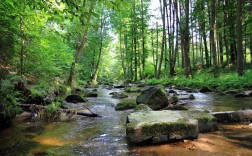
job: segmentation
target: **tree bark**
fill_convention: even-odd
[[[23,62],[24,58],[24,53],[25,41],[24,37],[25,39],[24,28],[24,18],[21,14],[20,19],[20,26],[21,40],[21,45],[20,60],[20,76],[22,76],[24,72],[24,60]]]
[[[242,36],[242,2],[243,2],[242,0],[238,0],[237,3],[237,63],[238,71],[237,71],[239,76],[243,76],[243,57]]]
[[[186,0],[185,3],[185,28],[184,32],[185,30],[184,39],[184,48],[185,70],[186,77],[189,78],[190,75],[193,76],[191,71],[190,58],[189,59],[190,53],[190,42],[189,35],[190,37],[189,26],[189,0]]]
[[[216,0],[211,0],[211,11],[210,26],[210,37],[211,45],[212,57],[213,61],[214,73],[214,77],[217,77],[218,75],[217,63],[216,52],[216,46],[215,31],[215,26],[216,28],[215,21],[215,16]]]
[[[142,31],[142,72],[141,76],[142,75],[141,79],[144,79],[145,75],[145,56],[146,58],[145,49],[145,39],[144,24],[144,13],[143,6],[144,8],[143,4],[143,0],[141,0],[141,18],[142,22],[141,20],[142,24],[142,29],[141,27]]]
[[[161,51],[159,63],[157,71],[157,78],[160,78],[161,73],[161,69],[162,65],[164,52],[164,48],[166,40],[166,36],[165,25],[165,0],[163,0],[163,6],[162,4],[162,0],[160,0],[160,7],[162,18],[163,27],[162,30],[162,40]]]

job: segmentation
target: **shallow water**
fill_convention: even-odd
[[[13,126],[0,132],[0,155],[88,155],[94,155],[98,156],[113,155],[173,155],[179,156],[180,155],[251,155],[252,149],[252,127],[247,125],[242,125],[238,124],[232,125],[220,125],[220,131],[204,134],[200,134],[198,139],[192,141],[186,140],[182,142],[171,144],[151,146],[131,147],[127,144],[125,129],[126,116],[132,111],[115,111],[114,106],[121,101],[117,99],[112,99],[109,93],[113,91],[122,91],[118,89],[109,90],[102,87],[98,89],[98,98],[88,98],[89,102],[82,104],[68,104],[72,107],[84,110],[86,105],[94,112],[103,116],[100,118],[93,118],[77,116],[75,118],[56,123],[30,122],[26,118],[29,114],[22,114],[16,117],[13,122]],[[238,110],[242,107],[248,108],[252,108],[251,98],[239,99],[228,96],[223,96],[212,94],[208,94],[194,93],[196,100],[190,102],[191,109],[218,111]],[[137,94],[130,94],[130,98],[125,100],[133,100]]]

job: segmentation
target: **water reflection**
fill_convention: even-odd
[[[134,147],[129,147],[126,140],[125,127],[126,117],[131,111],[115,111],[114,108],[121,100],[111,98],[110,92],[123,90],[119,89],[115,89],[109,90],[102,87],[98,89],[98,98],[88,98],[89,102],[82,104],[68,104],[72,107],[78,109],[85,109],[86,105],[95,113],[100,114],[103,118],[91,118],[78,116],[73,120],[68,120],[58,123],[28,122],[24,117],[20,116],[16,118],[17,122],[10,128],[0,132],[0,155],[86,155],[145,155],[147,156],[152,155],[177,155],[233,155],[250,155],[252,147],[252,129],[245,125],[241,128],[235,126],[225,125],[220,125],[220,131],[200,135],[198,139],[193,141],[186,140],[178,143],[154,146]],[[237,110],[243,107],[248,108],[252,108],[251,98],[245,99],[239,99],[228,96],[222,96],[215,94],[211,94],[193,93],[197,99],[189,101],[191,109],[215,111],[222,111]],[[133,100],[138,94],[133,92],[127,100]]]

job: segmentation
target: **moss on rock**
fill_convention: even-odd
[[[132,109],[136,108],[137,104],[134,102],[120,102],[122,103],[118,103],[115,108],[115,110],[125,110]]]

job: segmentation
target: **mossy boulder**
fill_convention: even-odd
[[[122,102],[117,104],[115,108],[115,110],[125,110],[132,109],[136,108],[137,104],[134,102],[126,101],[128,102]]]
[[[144,104],[138,104],[135,109],[135,111],[152,111],[152,109],[146,105]]]
[[[217,120],[214,116],[209,113],[204,112],[200,111],[188,111],[187,113],[189,117],[191,117],[198,120],[199,130],[200,133],[209,132],[215,131],[218,130]]]
[[[168,97],[167,99],[167,94],[163,87],[157,86],[155,87],[151,87],[141,92],[141,95],[137,96],[137,98],[136,100],[137,104],[144,104],[148,105],[151,109],[156,110],[161,109],[168,106],[169,104]]]
[[[124,90],[127,92],[141,92],[141,88],[134,86],[130,87],[128,87]]]
[[[120,81],[117,81],[113,84],[114,88],[125,88],[125,84],[122,80],[118,80]]]
[[[122,92],[113,92],[109,94],[113,95],[112,96],[112,98],[118,99],[127,98],[128,96],[128,95]]]
[[[87,99],[86,99],[79,95],[73,94],[68,96],[65,98],[65,101],[74,103],[78,103],[87,102]]]
[[[178,141],[184,139],[194,139],[198,137],[198,121],[195,119],[185,117],[182,112],[174,111],[150,111],[146,112],[136,112],[132,113],[127,117],[127,121],[126,132],[128,140],[131,144],[139,145],[144,144],[158,144],[166,142],[171,142]]]
[[[213,131],[218,129],[216,119],[215,117],[208,113],[199,111],[179,111],[166,110],[162,111],[151,111],[135,112],[130,114],[127,118],[126,132],[128,140],[132,144],[154,144],[166,142],[171,142],[178,141],[182,139],[193,139],[197,138],[199,132],[206,132]]]

